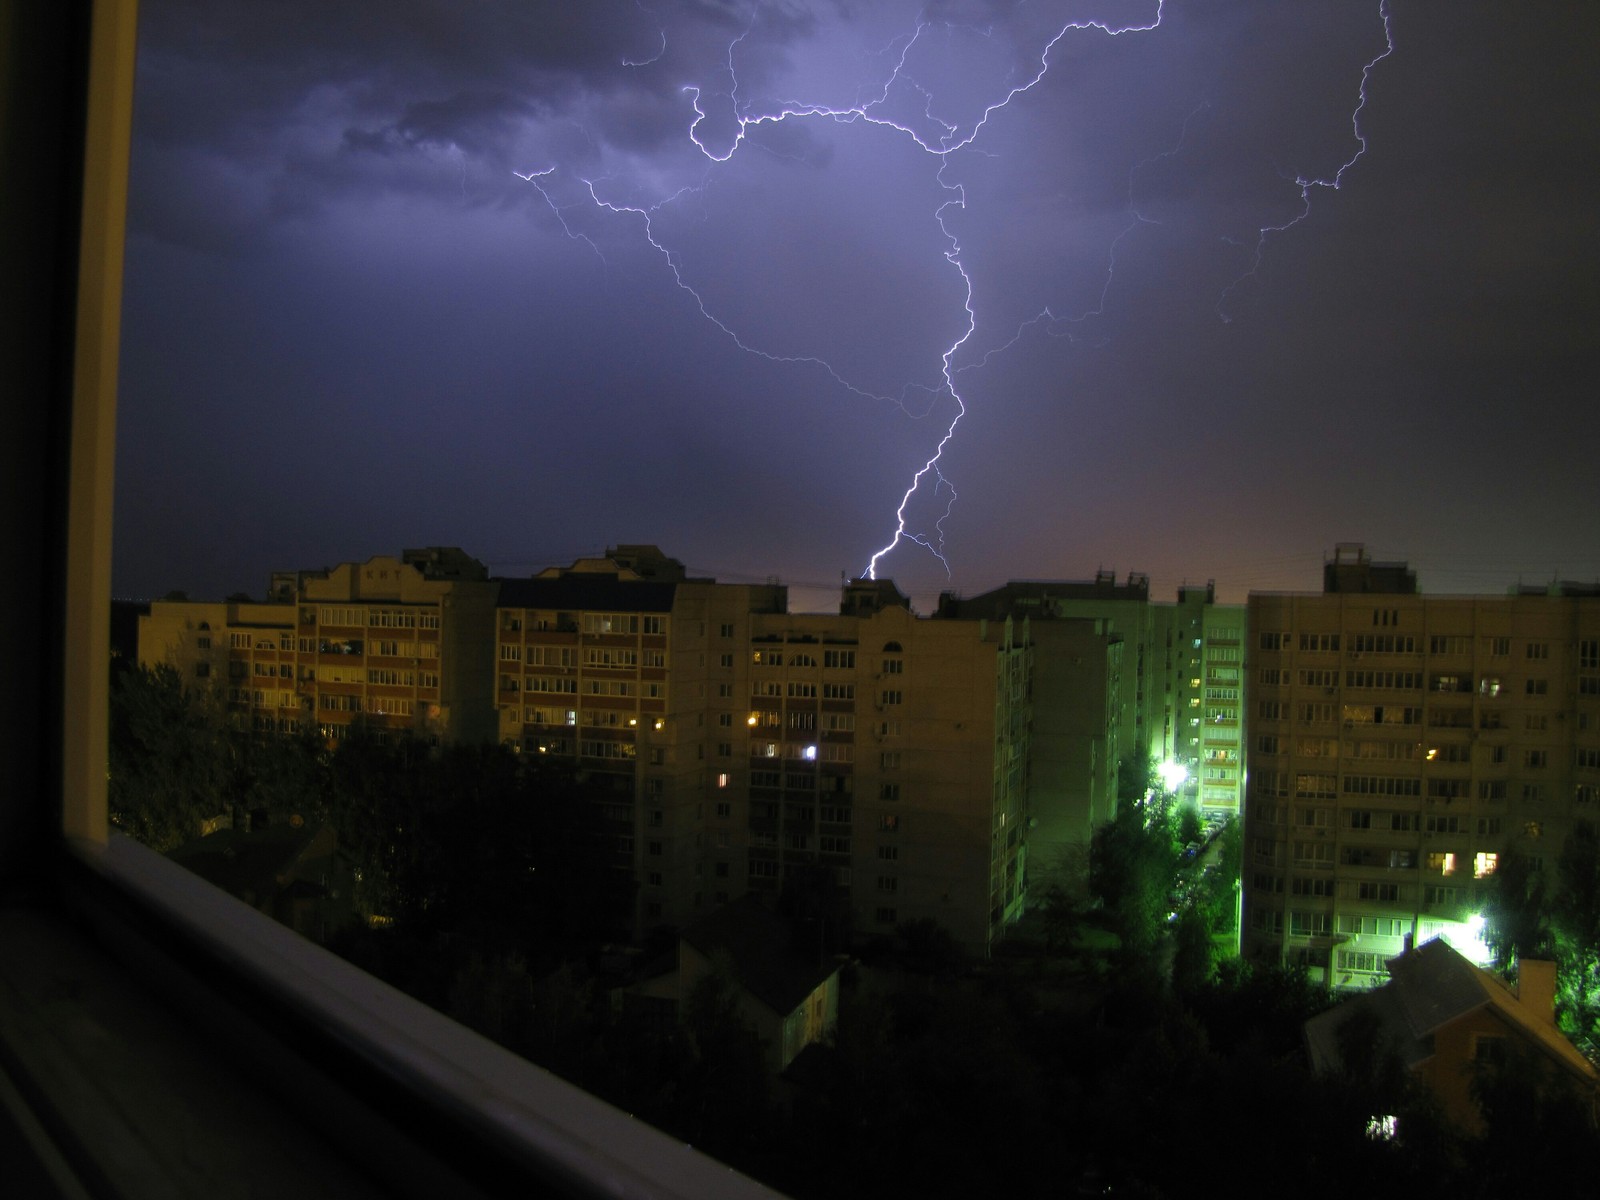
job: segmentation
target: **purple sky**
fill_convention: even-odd
[[[1228,600],[1252,588],[1315,588],[1334,541],[1357,540],[1419,568],[1424,588],[1498,592],[1519,579],[1600,578],[1597,6],[1394,0],[1390,54],[1378,0],[458,3],[451,0],[142,0],[119,441],[115,590],[123,596],[260,592],[272,570],[456,543],[506,575],[596,552],[610,542],[654,541],[699,572],[788,581],[798,606],[816,606],[895,538],[897,505],[956,415],[944,355],[966,413],[906,509],[906,539],[878,561],[926,609],[939,589],[1145,570],[1159,595],[1213,577]]]

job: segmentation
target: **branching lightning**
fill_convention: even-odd
[[[620,64],[626,67],[643,67],[648,66],[658,61],[665,55],[667,48],[667,37],[665,28],[658,27],[660,42],[659,47],[654,55],[648,58],[635,60],[625,56],[621,57]],[[652,11],[643,4],[641,0],[634,0],[640,11],[649,15],[654,15]]]
[[[961,374],[982,369],[994,358],[1011,349],[1032,329],[1042,325],[1052,337],[1062,336],[1057,327],[1066,326],[1065,334],[1071,337],[1071,328],[1105,312],[1107,300],[1115,280],[1118,249],[1125,240],[1142,226],[1161,223],[1146,215],[1139,206],[1136,187],[1138,176],[1153,164],[1173,157],[1181,152],[1188,138],[1190,127],[1197,116],[1210,107],[1209,102],[1202,102],[1185,117],[1177,143],[1169,149],[1141,161],[1129,170],[1127,187],[1129,222],[1110,242],[1107,249],[1104,279],[1095,303],[1072,316],[1057,315],[1048,305],[1019,324],[1016,334],[1009,339],[985,352],[980,359],[964,365],[957,373]]]
[[[728,43],[725,59],[727,86],[714,89],[693,84],[681,88],[692,112],[686,135],[706,161],[708,174],[737,155],[751,128],[799,119],[823,119],[842,124],[864,123],[895,131],[938,162],[932,178],[944,195],[930,214],[945,242],[944,259],[961,280],[965,326],[941,353],[936,382],[907,382],[897,395],[884,395],[846,379],[826,358],[809,354],[780,354],[751,343],[711,307],[686,276],[681,257],[656,234],[655,217],[687,195],[703,192],[706,182],[681,188],[650,204],[632,203],[606,196],[608,178],[579,178],[596,210],[638,218],[650,246],[665,259],[678,288],[689,294],[702,316],[743,351],[775,363],[817,368],[843,390],[860,398],[895,404],[911,416],[927,416],[941,397],[948,395],[956,410],[928,458],[913,475],[898,504],[892,537],[869,557],[862,574],[875,579],[880,562],[904,541],[926,548],[949,572],[944,528],[957,496],[940,463],[968,407],[956,380],[1013,347],[1029,329],[1042,323],[1075,325],[1103,311],[1113,282],[1119,245],[1140,226],[1156,223],[1139,210],[1134,193],[1134,177],[1149,164],[1179,152],[1199,106],[1185,121],[1176,147],[1137,164],[1129,175],[1129,223],[1108,245],[1105,281],[1095,304],[1075,317],[1060,317],[1047,307],[1021,324],[1012,337],[963,365],[955,365],[978,329],[973,279],[950,217],[968,206],[965,186],[946,177],[953,155],[961,151],[985,153],[975,145],[994,114],[1037,86],[1047,76],[1055,47],[1071,33],[1093,31],[1110,37],[1154,31],[1162,25],[1165,0],[1155,0],[1154,14],[1147,22],[1115,25],[1101,19],[1066,22],[1038,50],[1036,69],[1010,84],[965,127],[935,117],[933,93],[914,78],[908,65],[914,48],[936,26],[925,18],[886,47],[882,56],[890,63],[880,85],[872,88],[867,98],[842,106],[790,99],[765,112],[741,100],[737,55],[755,27],[756,8],[742,31]],[[1297,176],[1303,208],[1292,220],[1260,229],[1250,271],[1236,279],[1217,305],[1221,317],[1229,293],[1259,268],[1268,236],[1291,229],[1309,214],[1312,188],[1339,187],[1345,174],[1367,150],[1359,119],[1367,100],[1367,83],[1375,66],[1393,51],[1388,0],[1380,1],[1386,48],[1365,66],[1352,124],[1360,148],[1329,178]],[[538,190],[569,238],[584,240],[598,256],[601,250],[589,236],[574,229],[543,183],[557,168],[516,174]],[[705,103],[710,96],[727,103],[735,126],[723,150],[709,145],[703,133],[712,117]],[[922,97],[923,130],[889,116],[886,110],[897,88]],[[911,528],[907,511],[916,495],[945,496],[943,510],[928,530]],[[920,412],[908,402],[915,396],[928,400]],[[662,30],[659,57],[666,52],[666,32]],[[623,64],[640,67],[654,59]]]
[[[513,175],[534,187],[556,218],[568,238],[585,242],[604,264],[605,258],[598,245],[584,233],[574,231],[567,221],[562,208],[539,181],[555,173],[556,167],[552,166],[541,170],[524,173],[513,171]]]
[[[1272,235],[1283,233],[1304,221],[1310,214],[1313,189],[1320,188],[1339,190],[1345,175],[1365,154],[1369,146],[1361,128],[1361,115],[1368,102],[1367,88],[1372,73],[1376,66],[1394,52],[1390,0],[1380,0],[1379,11],[1385,42],[1385,48],[1363,66],[1358,93],[1358,101],[1351,115],[1351,129],[1358,148],[1331,176],[1324,177],[1297,175],[1293,184],[1298,188],[1301,202],[1298,212],[1288,220],[1279,224],[1260,227],[1251,257],[1251,267],[1231,283],[1218,300],[1216,310],[1222,321],[1231,323],[1232,318],[1226,310],[1228,299],[1244,281],[1255,277],[1260,270],[1267,241]]]

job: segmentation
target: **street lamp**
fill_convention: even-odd
[[[1188,778],[1188,771],[1183,764],[1170,760],[1166,760],[1159,765],[1158,770],[1165,792],[1175,792]]]

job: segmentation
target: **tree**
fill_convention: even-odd
[[[1520,958],[1553,959],[1557,966],[1557,1015],[1561,1028],[1591,1059],[1600,1056],[1600,833],[1591,821],[1576,821],[1564,844],[1552,879],[1532,856],[1515,852],[1502,855],[1494,878],[1495,884],[1485,908],[1485,937],[1502,969]]]
[[[1209,984],[1185,1000],[1206,1026],[1212,1046],[1231,1055],[1246,1043],[1254,1043],[1271,1058],[1303,1055],[1304,1022],[1333,1005],[1333,995],[1325,985],[1311,979],[1303,967],[1275,964],[1258,964],[1237,957],[1220,962]]]
[[[1177,819],[1176,840],[1183,845],[1199,842],[1203,831],[1203,825],[1197,805],[1185,802],[1177,807]]]
[[[1243,833],[1237,817],[1229,816],[1217,837],[1218,852],[1211,868],[1202,872],[1191,896],[1191,903],[1199,910],[1211,934],[1227,933],[1233,929],[1237,918],[1237,894],[1242,863]]]
[[[246,829],[257,813],[276,820],[296,816],[315,827],[327,814],[328,786],[326,755],[307,721],[293,734],[245,729],[233,724],[216,687],[189,685],[175,667],[165,664],[154,667],[132,666],[116,674],[111,695],[108,806],[113,824],[161,852],[168,852],[222,822]]]
[[[1554,951],[1550,925],[1550,912],[1545,877],[1537,859],[1511,851],[1501,857],[1485,907],[1485,940],[1494,952],[1497,965],[1504,968],[1519,957],[1550,958]]]
[[[1168,897],[1176,878],[1177,856],[1173,838],[1169,798],[1157,793],[1146,801],[1120,805],[1115,817],[1095,830],[1090,851],[1090,893],[1101,902],[1120,941],[1124,966],[1149,965],[1170,908]]]
[[[301,720],[297,732],[253,731],[228,724],[221,733],[220,744],[224,797],[236,828],[247,828],[258,817],[276,823],[295,818],[314,827],[326,820],[329,810],[327,753],[310,720]]]
[[[1117,793],[1119,804],[1142,802],[1156,787],[1156,768],[1154,760],[1148,757],[1144,759],[1125,758],[1119,761],[1118,770]]]
[[[1563,847],[1559,862],[1559,881],[1555,901],[1555,913],[1560,926],[1559,932],[1595,953],[1600,953],[1600,834],[1592,822],[1581,820],[1576,822]]]
[[[721,1157],[736,1149],[759,1148],[768,1136],[771,1118],[766,1065],[760,1040],[739,1012],[737,989],[729,963],[720,956],[713,959],[712,969],[694,983],[683,1003],[682,1024],[694,1051],[681,1084],[681,1103],[677,1110],[679,1133]]]
[[[1564,844],[1558,865],[1558,878],[1551,906],[1551,924],[1558,968],[1558,1009],[1562,1027],[1591,1058],[1600,1052],[1600,835],[1592,822],[1577,821]]]
[[[1213,974],[1217,958],[1215,945],[1210,928],[1204,915],[1193,905],[1188,905],[1180,912],[1176,926],[1172,982],[1174,991],[1180,996],[1191,994],[1209,982]]]
[[[1041,909],[1046,948],[1053,953],[1071,954],[1079,940],[1081,915],[1071,895],[1059,883],[1052,883],[1046,890]]]
[[[572,772],[539,760],[525,760],[499,745],[430,747],[411,737],[388,744],[357,728],[342,740],[332,762],[335,822],[341,845],[362,878],[362,901],[369,912],[387,919],[397,936],[425,945],[448,942],[453,955],[476,951],[487,960],[512,953],[524,955],[536,976],[612,935],[625,920],[631,897],[629,886],[611,867],[610,844],[595,800]]]
[[[1508,1041],[1499,1059],[1477,1063],[1469,1086],[1483,1120],[1482,1134],[1469,1149],[1474,1161],[1470,1164],[1481,1194],[1548,1192],[1552,1194],[1581,1194],[1592,1185],[1594,1160],[1600,1152],[1600,1139],[1594,1127],[1592,1096],[1584,1095],[1542,1055]]]
[[[109,718],[110,725],[108,807],[111,824],[164,854],[198,835],[228,807],[227,722],[217,695],[209,689],[189,687],[175,666],[136,667],[120,673],[112,690]]]

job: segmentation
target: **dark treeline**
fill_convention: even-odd
[[[186,686],[175,670],[132,668],[117,675],[112,698],[109,803],[112,824],[163,853],[178,850],[218,825],[235,830],[294,825],[332,828],[354,887],[344,907],[356,917],[333,937],[333,947],[435,1004],[445,1000],[456,974],[470,962],[515,956],[536,973],[551,970],[618,936],[628,926],[632,887],[627,871],[616,867],[597,795],[565,767],[495,746],[430,746],[412,737],[386,737],[355,725],[332,747],[313,733],[259,734],[232,726],[214,692]]]
[[[494,747],[440,747],[353,731],[332,749],[312,736],[255,735],[231,728],[211,696],[187,690],[174,672],[133,670],[118,679],[112,717],[112,817],[117,825],[162,850],[175,849],[223,813],[239,828],[292,820],[332,827],[355,884],[358,919],[327,938],[334,951],[595,1094],[797,1197],[1124,1195],[1149,1198],[1215,1192],[1238,1196],[1381,1194],[1496,1196],[1587,1181],[1600,1147],[1584,1109],[1513,1059],[1478,1082],[1487,1130],[1475,1137],[1449,1127],[1399,1063],[1351,1033],[1343,1076],[1313,1079],[1305,1063],[1302,1022],[1333,1003],[1329,992],[1289,968],[1259,968],[1216,956],[1211,932],[1225,923],[1233,891],[1197,878],[1174,922],[1171,861],[1194,831],[1152,797],[1096,838],[1096,909],[1051,904],[1039,938],[1010,944],[991,962],[966,962],[944,930],[925,922],[866,948],[845,970],[839,1025],[831,1044],[806,1052],[781,1082],[768,1076],[754,1033],[740,1022],[730,978],[714,972],[686,998],[677,1022],[627,1002],[610,945],[631,911],[631,883],[614,865],[596,798],[575,775]],[[670,962],[672,931],[661,930],[632,958]],[[1224,854],[1236,879],[1237,830],[1227,830]],[[1396,1137],[1375,1136],[1374,1119],[1393,1116]],[[804,924],[805,897],[791,897],[786,909]]]

